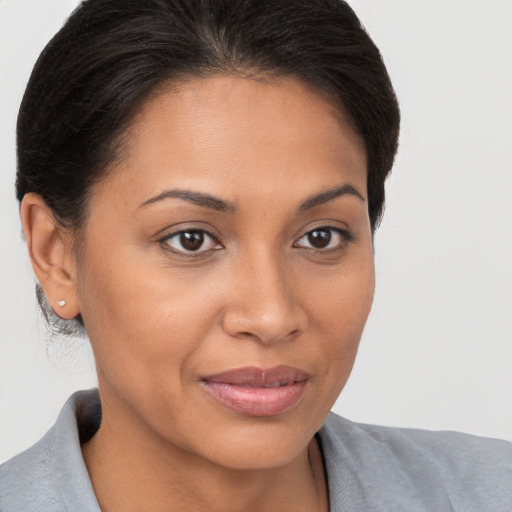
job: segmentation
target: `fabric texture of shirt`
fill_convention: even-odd
[[[375,426],[355,423],[331,413],[317,435],[324,456],[330,501],[330,512],[512,512],[512,443],[453,432],[436,432]],[[97,390],[76,392],[64,406],[55,424],[38,443],[0,466],[0,512],[99,512],[100,510],[81,452],[80,441],[92,437],[101,420],[101,410]]]

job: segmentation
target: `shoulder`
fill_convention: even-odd
[[[96,391],[75,393],[64,406],[55,424],[39,442],[0,466],[0,511],[5,512],[58,512],[71,510],[92,511],[99,511],[81,452],[79,434],[80,427],[77,423],[76,413],[83,407],[83,402],[94,402],[97,395]]]
[[[331,413],[319,433],[331,487],[334,493],[343,491],[344,496],[352,495],[369,507],[378,505],[379,510],[396,510],[396,508],[419,511],[452,510],[486,512],[512,510],[512,443],[505,441],[452,432],[436,432],[423,430],[394,428],[354,423]]]
[[[48,455],[51,450],[51,431],[36,444],[24,452],[16,456],[0,466],[0,510],[5,511],[38,510],[42,511],[59,509],[52,508],[52,504],[58,502],[58,495],[57,490],[52,484],[51,467],[48,463]]]

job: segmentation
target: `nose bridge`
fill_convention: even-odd
[[[258,250],[243,255],[237,260],[232,289],[231,296],[224,315],[224,329],[233,336],[252,336],[265,343],[273,343],[288,337],[304,328],[304,316],[297,299],[289,270],[278,254],[268,248],[260,246]]]

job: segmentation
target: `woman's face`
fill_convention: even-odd
[[[77,264],[79,306],[95,353],[105,421],[129,426],[138,437],[229,468],[275,467],[287,463],[303,451],[324,420],[350,374],[365,321],[370,310],[374,288],[373,255],[366,194],[366,159],[363,145],[330,102],[293,79],[281,79],[267,83],[225,75],[191,80],[151,98],[130,128],[126,153],[109,175],[92,189],[85,239]]]

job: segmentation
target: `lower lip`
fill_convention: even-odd
[[[307,381],[303,380],[289,385],[272,388],[256,387],[251,387],[231,384],[203,381],[205,388],[219,401],[226,406],[240,413],[250,416],[274,416],[285,412],[295,407],[301,400],[304,394]]]

